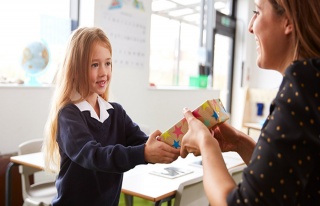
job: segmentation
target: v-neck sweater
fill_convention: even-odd
[[[75,104],[67,104],[60,112],[58,118],[58,126],[57,141],[59,146],[61,159],[60,168],[56,183],[58,193],[56,198],[53,201],[53,206],[64,205],[70,206],[75,205],[79,206],[83,205],[98,206],[108,205],[113,206],[118,206],[120,196],[123,176],[123,172],[130,170],[139,164],[146,164],[144,156],[144,147],[148,137],[145,133],[141,131],[138,125],[132,121],[120,104],[114,103],[109,103],[114,107],[108,109],[109,117],[102,122],[92,117],[89,110],[81,111]]]

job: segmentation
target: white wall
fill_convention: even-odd
[[[49,109],[49,104],[53,90],[52,87],[39,87],[17,86],[10,86],[0,85],[0,93],[1,97],[0,106],[0,153],[3,154],[14,152],[16,152],[19,144],[28,139],[39,138],[43,137],[43,130],[47,117]]]

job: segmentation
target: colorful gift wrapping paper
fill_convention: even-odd
[[[229,119],[229,116],[220,100],[221,99],[215,99],[211,100],[206,101],[200,106],[192,112],[194,116],[205,124],[208,128],[212,128],[212,127]],[[159,136],[158,140],[165,142],[170,145],[176,148],[180,148],[182,138],[184,135],[188,130],[188,126],[187,122],[185,118],[181,120],[172,127],[163,133]]]

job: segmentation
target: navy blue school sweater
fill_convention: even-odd
[[[139,126],[133,122],[120,105],[116,103],[108,103],[99,97],[100,113],[101,120],[86,101],[76,105],[72,104],[67,105],[60,111],[58,119],[58,126],[57,141],[59,146],[61,159],[60,168],[56,183],[58,193],[56,198],[53,201],[53,206],[101,206],[105,205],[112,206],[118,206],[123,177],[123,172],[130,170],[139,164],[146,164],[144,157],[144,149],[148,136],[140,130]]]

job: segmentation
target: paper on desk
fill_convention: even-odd
[[[172,166],[168,166],[170,167],[161,168],[155,169],[157,170],[150,171],[150,174],[152,174],[168,178],[172,179],[175,178],[188,174],[193,172],[192,170],[180,167]]]

